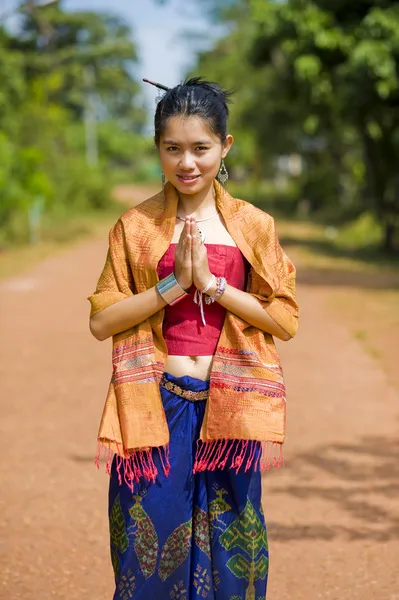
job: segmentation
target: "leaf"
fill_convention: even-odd
[[[115,550],[121,552],[121,553],[125,552],[129,545],[129,540],[126,531],[126,525],[121,506],[119,493],[115,500],[111,510],[109,521],[110,525],[110,529],[111,545]]]
[[[191,545],[192,529],[192,518],[190,520],[176,528],[168,538],[164,546],[162,551],[158,573],[162,581],[166,580],[185,560],[188,557]]]
[[[254,580],[260,579],[260,580],[265,578],[268,572],[269,560],[263,553],[255,563],[254,566]]]
[[[206,555],[209,559],[211,558],[210,539],[210,531],[209,526],[208,515],[205,511],[200,509],[199,507],[195,507],[194,511],[193,522],[193,532],[194,542]]]
[[[233,523],[220,535],[219,541],[226,550],[230,550],[237,546],[246,552],[251,558],[255,558],[262,549],[268,549],[266,529],[264,525],[257,514],[250,500],[248,498],[245,508]]]
[[[242,578],[249,581],[250,577],[251,567],[251,563],[245,558],[241,554],[237,554],[228,560],[227,566],[232,573],[238,578]]]

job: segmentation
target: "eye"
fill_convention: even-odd
[[[176,146],[169,146],[168,148],[167,146],[167,151],[170,152],[174,152],[178,150],[178,147]]]
[[[205,151],[209,149],[205,146],[198,146],[196,149],[196,151]]]

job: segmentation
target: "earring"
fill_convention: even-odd
[[[162,174],[161,178],[162,182],[162,189],[164,192],[165,180],[165,175],[162,169]]]
[[[229,177],[228,172],[223,159],[222,160],[222,161],[217,177],[221,184],[224,185],[228,179]]]

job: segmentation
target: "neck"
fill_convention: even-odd
[[[178,191],[179,200],[178,204],[177,215],[184,217],[190,215],[194,215],[196,219],[206,218],[216,211],[216,202],[213,185],[213,183],[209,189],[201,191],[197,194],[184,194]]]

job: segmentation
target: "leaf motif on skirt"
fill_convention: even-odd
[[[166,580],[185,560],[188,557],[191,545],[192,531],[192,518],[190,520],[176,528],[168,538],[164,546],[162,551],[158,573],[162,581]]]
[[[127,549],[129,545],[128,537],[126,531],[126,526],[125,521],[122,510],[120,500],[120,496],[118,495],[115,500],[112,507],[109,518],[110,526],[111,545],[114,549],[123,553]]]
[[[146,579],[152,576],[155,571],[159,547],[159,540],[153,522],[143,508],[141,503],[142,497],[136,494],[135,499],[135,504],[128,510],[137,528],[134,541],[134,548],[143,574]]]
[[[235,547],[239,547],[252,558],[256,557],[262,549],[267,551],[268,547],[266,529],[264,525],[255,510],[251,502],[248,497],[245,508],[233,523],[227,527],[225,531],[220,536],[219,541],[226,550],[230,550]]]
[[[210,535],[208,515],[206,512],[198,507],[195,507],[194,511],[193,520],[193,533],[194,541],[199,548],[203,551],[210,560],[211,558],[210,539]]]
[[[120,495],[118,494],[112,506],[109,518],[111,545],[111,559],[116,580],[118,580],[120,572],[120,554],[126,551],[129,545],[129,539],[126,530],[126,525],[120,502]]]

